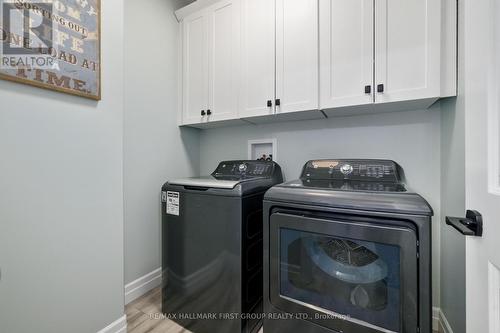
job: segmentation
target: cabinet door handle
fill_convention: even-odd
[[[379,93],[383,93],[384,91],[384,84],[380,84],[378,85],[377,86],[377,92]]]
[[[209,117],[212,113],[210,109],[207,110],[207,114]]]
[[[280,99],[276,99],[275,101],[275,105],[278,106],[282,105],[281,104],[281,103]]]
[[[267,107],[272,107],[272,100],[268,100],[267,103]]]
[[[364,89],[365,94],[371,94],[371,85],[366,85]]]
[[[202,110],[201,112],[201,116],[205,116],[206,114],[205,110]]]

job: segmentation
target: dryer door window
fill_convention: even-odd
[[[271,225],[271,300],[278,307],[285,311],[293,313],[308,313],[308,319],[339,330],[354,329],[358,332],[399,332],[410,323],[414,325],[417,319],[416,254],[416,238],[413,230],[404,228],[379,226],[338,220],[329,220],[284,214],[273,214]],[[414,244],[411,248],[407,244]]]
[[[401,285],[400,280],[400,249],[396,246],[344,238],[283,228],[280,231],[280,295],[289,299],[315,306],[335,313],[394,331],[398,331],[400,326],[400,318],[399,314]]]

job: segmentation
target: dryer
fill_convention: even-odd
[[[263,249],[263,214],[262,207],[264,194],[270,187],[283,181],[280,165],[269,161],[224,161],[219,164],[217,168],[210,176],[169,181],[162,188],[163,203],[162,208],[162,252],[163,284],[162,309],[167,316],[189,330],[196,333],[217,333],[255,332],[260,328],[262,320],[263,269],[262,265]]]
[[[414,332],[432,333],[431,270],[431,223],[432,209],[425,199],[406,188],[402,168],[393,161],[383,160],[334,160],[310,160],[304,167],[300,179],[275,186],[266,193],[264,203],[264,312],[264,331],[276,333],[285,332],[299,332],[322,333],[340,332],[347,333]]]

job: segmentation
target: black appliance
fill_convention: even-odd
[[[423,198],[406,187],[402,168],[393,161],[383,160],[354,160],[323,160],[309,161],[304,167],[300,179],[275,186],[266,193],[264,201],[264,278],[264,331],[275,333],[288,332],[330,333],[335,332],[349,333],[410,332],[432,333],[431,272],[431,223],[432,209]]]
[[[263,271],[262,263],[263,235],[262,207],[264,194],[270,187],[283,181],[281,170],[278,164],[268,161],[226,161],[220,163],[212,175],[205,177],[174,180],[167,182],[162,189],[162,257],[163,277],[162,310],[170,318],[194,333],[217,333],[255,332],[261,327],[262,319]]]

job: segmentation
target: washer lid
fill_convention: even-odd
[[[251,180],[252,179],[235,179],[231,180],[227,179],[217,179],[212,176],[203,176],[205,177],[188,178],[173,180],[168,182],[169,185],[176,185],[193,187],[210,188],[230,189],[234,189],[237,185],[243,182]]]
[[[216,170],[211,175],[207,176],[187,178],[174,180],[167,182],[168,185],[174,185],[197,188],[212,189],[233,189],[240,184],[245,183],[246,191],[253,188],[268,188],[275,184],[281,183],[283,180],[281,169],[275,162],[269,161],[236,160],[238,161],[226,161],[220,162]],[[249,183],[253,181],[254,185]]]

